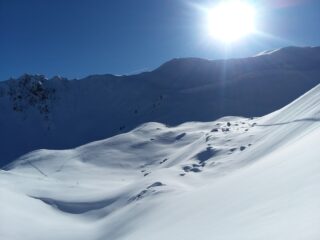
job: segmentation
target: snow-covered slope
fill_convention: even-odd
[[[242,239],[267,240],[271,239],[280,240],[316,240],[320,238],[319,226],[320,222],[320,151],[319,147],[320,129],[320,84],[309,92],[289,105],[264,117],[251,119],[236,117],[226,117],[208,123],[190,122],[174,127],[169,127],[159,123],[146,123],[129,132],[69,150],[38,150],[23,156],[6,167],[7,171],[0,171],[0,192],[1,212],[0,239],[13,240],[62,239],[89,239],[136,240],[147,239],[154,240],[166,239],[179,240],[208,239],[227,240]]]
[[[154,71],[131,76],[116,76],[108,75],[92,76],[79,80],[71,81],[57,77],[47,81],[43,76],[34,76],[26,75],[16,80],[0,82],[0,129],[1,135],[0,162],[1,166],[32,150],[44,148],[55,149],[66,149],[74,147],[129,131],[143,123],[150,122],[160,122],[171,126],[191,121],[212,121],[224,116],[233,115],[250,117],[255,116],[261,116],[284,106],[313,87],[320,83],[320,47],[301,48],[292,47],[262,54],[250,58],[212,61],[200,59],[175,59],[164,64]]]

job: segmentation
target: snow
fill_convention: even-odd
[[[37,150],[23,156],[5,167],[6,171],[0,171],[0,200],[2,207],[0,213],[0,239],[14,240],[61,239],[87,239],[138,240],[145,239],[158,240],[162,239],[183,240],[203,239],[234,240],[301,239],[316,240],[320,238],[320,231],[318,227],[320,222],[320,151],[319,147],[320,129],[320,84],[287,106],[263,117],[258,118],[224,117],[212,122],[189,122],[173,127],[154,122],[145,123],[128,132],[68,150]]]
[[[196,121],[207,122],[229,115],[237,116],[252,117],[262,116],[286,105],[320,83],[320,58],[319,47],[307,48],[296,48],[292,47],[278,50],[271,53],[249,58],[211,61],[197,58],[175,59],[164,64],[153,71],[129,76],[95,75],[79,80],[69,80],[59,77],[48,80],[42,75],[25,75],[18,79],[12,79],[0,83],[0,130],[1,134],[0,167],[31,151],[39,149],[68,149],[128,132],[147,122],[158,122],[171,126],[176,126],[183,123]]]

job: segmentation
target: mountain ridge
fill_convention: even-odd
[[[290,48],[255,57],[225,60],[205,60],[193,58],[171,60],[152,71],[128,76],[100,75],[94,75],[78,80],[67,80],[66,78],[56,77],[49,80],[42,75],[25,75],[17,80],[11,80],[0,82],[0,129],[2,136],[0,153],[2,157],[0,166],[4,165],[25,153],[39,148],[64,149],[75,147],[83,144],[129,131],[146,122],[159,122],[172,126],[191,121],[211,121],[227,115],[235,115],[248,117],[261,116],[284,106],[315,86],[320,82],[320,47],[313,48]]]
[[[163,63],[159,66],[152,70],[147,71],[143,71],[139,73],[129,74],[115,74],[109,73],[95,74],[91,74],[87,76],[78,78],[69,78],[57,75],[50,78],[48,78],[43,74],[33,74],[25,73],[20,76],[16,78],[12,77],[11,78],[0,81],[1,83],[13,80],[17,80],[21,78],[26,75],[32,77],[43,76],[45,80],[63,80],[74,81],[74,80],[78,81],[95,78],[104,78],[108,77],[113,78],[111,77],[117,78],[135,76],[139,75],[143,75],[157,71],[162,68],[168,65],[175,63],[187,61],[194,61],[210,63],[215,62],[221,62],[237,60],[243,60],[268,56],[272,54],[281,54],[286,53],[284,54],[292,53],[301,52],[305,50],[309,51],[311,50],[315,50],[320,52],[320,46],[309,46],[303,47],[293,46],[290,46],[277,49],[263,51],[255,55],[247,57],[232,58],[222,59],[209,59],[197,57],[193,57],[173,58]]]

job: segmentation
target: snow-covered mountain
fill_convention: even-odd
[[[58,77],[48,80],[43,76],[24,75],[18,79],[0,82],[0,129],[1,135],[0,166],[4,165],[23,154],[36,149],[67,149],[129,131],[146,122],[158,122],[172,126],[191,121],[212,121],[221,117],[230,115],[250,117],[255,116],[261,116],[284,106],[313,87],[320,83],[320,47],[312,47],[304,48],[290,47],[270,52],[266,52],[250,58],[212,61],[200,59],[175,59],[164,64],[153,71],[130,76],[97,75],[78,80],[69,80]]]
[[[6,167],[7,171],[0,171],[0,194],[1,210],[0,239],[13,240],[57,240],[98,240],[102,239],[123,240],[183,240],[206,239],[229,240],[268,240],[272,239],[277,240],[316,240],[320,238],[319,224],[320,220],[320,163],[319,159],[320,117],[320,85],[285,107],[261,118],[225,117],[212,122],[190,122],[174,127],[169,127],[160,123],[146,123],[131,131],[69,150],[37,150],[21,157]]]

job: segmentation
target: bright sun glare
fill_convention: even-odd
[[[222,2],[212,9],[208,11],[208,26],[209,34],[216,39],[225,42],[233,42],[238,40],[248,35],[254,31],[255,27],[255,10],[252,6],[247,3],[241,1],[237,1],[233,0],[235,1]]]

